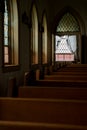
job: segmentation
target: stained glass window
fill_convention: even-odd
[[[60,32],[78,32],[79,31],[79,27],[78,23],[74,17],[69,13],[69,12],[65,14],[61,19],[57,27],[57,30],[55,31]]]
[[[8,45],[8,15],[7,4],[6,0],[5,1],[5,6],[4,19],[4,45]]]
[[[4,44],[3,49],[3,62],[4,60],[3,64],[5,68],[6,67],[9,66],[9,68],[12,64],[12,66],[17,65],[19,65],[19,58],[18,53],[19,55],[18,50],[19,52],[18,39],[18,11],[17,4],[17,0],[3,0],[4,2],[5,10],[4,10],[3,25],[4,25],[3,28],[3,46]]]
[[[80,32],[80,27],[77,21],[73,16],[71,13],[68,12],[64,14],[61,18],[59,22],[57,27],[56,31],[59,35],[61,32],[61,36],[58,36],[57,34],[56,39],[56,44],[55,53],[56,61],[74,61],[75,57],[76,59],[77,53],[76,55],[77,51],[76,53],[77,45],[77,37],[76,32],[80,33],[78,32]]]
[[[9,54],[8,50],[9,52],[8,45],[8,12],[7,5],[7,1],[6,0],[4,1],[5,3],[4,2],[5,6],[4,19],[4,62],[7,63],[9,62]]]

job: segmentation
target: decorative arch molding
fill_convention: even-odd
[[[69,6],[67,6],[60,11],[59,12],[56,16],[54,20],[52,29],[52,33],[55,34],[56,30],[58,24],[61,19],[62,15],[63,16],[68,12],[75,18],[80,28],[80,33],[84,35],[86,32],[84,23],[81,17],[78,12],[71,7]]]
[[[39,19],[39,15],[38,11],[37,4],[35,0],[33,0],[31,4],[30,13],[29,15],[30,19],[29,21],[31,25],[32,17],[32,11],[34,6],[35,6],[37,14],[38,21]],[[32,25],[31,26],[32,28]]]
[[[42,26],[41,32],[42,34],[42,62],[43,64],[47,63],[47,18],[46,11],[44,9],[42,16],[41,26]]]
[[[31,32],[31,47],[30,45],[31,51],[31,60],[32,66],[34,64],[38,64],[38,15],[36,5],[37,4],[33,3],[31,9],[31,15],[30,20],[31,28],[30,32],[31,30],[30,34]]]
[[[42,17],[41,22],[42,24],[44,15],[46,16],[46,21],[47,19],[47,14],[45,8],[42,13]]]

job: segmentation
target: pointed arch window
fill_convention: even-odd
[[[73,15],[68,12],[61,18],[62,19],[58,22],[60,23],[58,24],[56,32],[79,32],[80,30],[78,23],[74,17],[73,16]]]
[[[77,41],[79,33],[80,33],[80,29],[79,25],[77,21],[73,16],[71,13],[68,12],[64,15],[63,15],[58,24],[56,31],[55,42],[56,40],[55,46],[56,44],[55,49],[55,55],[56,61],[73,61],[77,59],[78,59],[78,55],[77,51],[78,41]]]
[[[18,37],[18,14],[17,1],[15,0],[11,0],[7,1],[9,0],[4,0],[5,9],[4,14],[4,52],[3,50],[4,58],[3,56],[4,60],[3,61],[4,67],[16,66],[19,65],[19,52]]]
[[[32,50],[31,56],[32,60],[31,58],[32,64],[38,64],[38,20],[37,13],[35,5],[33,5],[32,12],[32,19],[31,17],[32,21],[31,36],[31,52]]]
[[[44,29],[42,33],[42,61],[43,65],[45,63],[47,63],[47,24],[46,15],[44,13],[43,17],[43,21],[42,25]]]

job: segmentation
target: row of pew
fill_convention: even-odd
[[[51,74],[49,75],[45,75],[43,80],[40,79],[36,80],[34,85],[30,86],[24,85],[26,86],[20,86],[18,89],[18,97],[13,98],[13,97],[4,98],[0,98],[0,130],[51,130],[87,130],[87,89],[86,87],[87,83],[86,79],[87,69],[87,65],[79,64],[73,64],[63,68],[62,68],[56,72],[51,72]],[[66,77],[65,79],[63,78]]]
[[[19,97],[24,98],[32,98],[43,99],[47,100],[48,99],[52,101],[58,101],[57,103],[58,105],[61,104],[61,105],[57,107],[57,105],[55,108],[54,105],[50,106],[52,110],[50,114],[51,114],[50,116],[52,123],[58,123],[62,125],[67,125],[67,128],[63,128],[67,130],[69,125],[73,125],[71,127],[75,129],[79,129],[83,126],[84,126],[85,130],[87,125],[86,122],[86,106],[83,104],[87,102],[87,65],[85,64],[73,64],[63,68],[62,68],[56,72],[52,72],[51,75],[45,75],[43,80],[38,80],[36,81],[34,86],[20,86],[19,91]],[[54,116],[53,111],[56,111],[56,114],[58,116],[51,117],[52,113]],[[54,117],[57,117],[56,121],[52,122],[52,117],[54,120]],[[58,118],[58,122],[56,122],[57,120]],[[79,128],[76,127],[79,126]],[[50,107],[49,110],[50,112]],[[83,107],[83,111],[82,109]],[[60,127],[59,129],[61,129]],[[63,105],[65,106],[62,106]],[[57,111],[56,109],[57,108]],[[68,115],[69,114],[71,115]]]

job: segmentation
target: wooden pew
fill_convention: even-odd
[[[69,80],[83,80],[83,81],[87,80],[87,76],[85,75],[66,75],[60,74],[62,75],[46,75],[44,78],[44,79],[49,80],[62,80],[60,79]]]
[[[63,79],[63,78],[59,80],[45,80],[47,79],[43,80],[38,80],[35,82],[35,86],[40,86],[53,87],[79,87],[77,88],[83,87],[87,87],[87,80],[79,80],[67,79]]]
[[[61,71],[57,72],[52,72],[51,75],[78,75],[76,76],[80,75],[84,75],[87,76],[87,72],[83,72],[77,71],[79,72],[73,71],[66,71],[68,72],[64,71]]]
[[[63,81],[63,82],[67,82],[68,85],[68,81],[69,83],[72,82],[76,82],[76,85],[82,84],[81,82],[87,83],[85,82],[87,82],[87,64],[84,68],[82,64],[82,66],[80,65],[81,66],[77,65],[76,65],[76,68],[75,66],[73,67],[66,67],[61,69],[57,72],[55,72],[50,75],[45,75],[44,78],[46,80],[57,80],[58,82]],[[51,81],[50,85],[52,83]],[[87,85],[86,83],[85,86],[86,85]],[[69,86],[65,86],[67,87]],[[78,84],[77,83],[78,81]]]
[[[71,64],[64,67],[61,67],[61,70],[67,68],[68,69],[72,68],[73,69],[79,69],[84,68],[82,69],[87,69],[87,64]]]
[[[87,64],[72,64],[65,66],[68,67],[78,67],[76,68],[81,67],[87,67]]]
[[[73,72],[71,71],[79,72],[77,71],[82,72],[86,72],[87,74],[87,67],[65,67],[58,70],[59,71],[70,71]]]
[[[86,126],[87,124],[87,100],[63,100],[45,99],[39,99],[15,98],[0,98],[0,120],[3,121],[15,121],[30,122],[35,123],[33,122],[40,123],[53,123],[58,124],[73,125],[77,125]]]
[[[22,98],[47,98],[51,99],[49,98],[54,99],[74,99],[83,100],[87,100],[87,88],[79,88],[71,87],[73,88],[69,87],[39,87],[35,86],[37,87],[31,86],[21,86],[20,88],[19,86],[19,91],[18,96]]]
[[[0,130],[87,130],[87,126],[75,125],[69,125],[61,124],[63,125],[59,124],[54,124],[50,123],[52,124],[48,123],[39,123],[25,122],[18,122],[14,121],[16,122],[12,121],[0,121]]]

